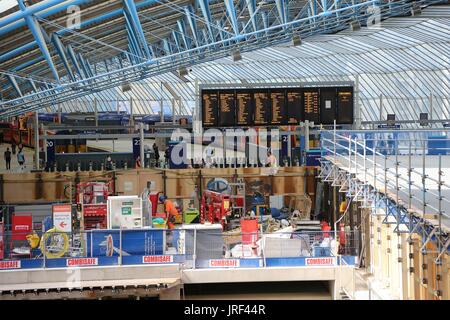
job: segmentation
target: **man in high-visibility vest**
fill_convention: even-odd
[[[174,229],[175,218],[178,213],[178,212],[173,202],[167,199],[167,197],[163,195],[162,194],[159,198],[160,203],[164,204],[164,211],[166,214],[166,218],[168,229]]]

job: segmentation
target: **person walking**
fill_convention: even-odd
[[[158,147],[155,142],[153,145],[153,149],[155,156],[156,167],[159,167],[159,162],[160,156]]]
[[[8,147],[4,153],[4,157],[6,164],[6,170],[10,170],[12,168],[10,167],[11,161],[11,150],[10,152]]]
[[[21,170],[23,170],[25,166],[24,167],[25,161],[25,156],[22,149],[21,148],[17,154],[17,160]]]
[[[11,145],[12,151],[13,156],[14,155],[16,155],[16,144],[13,138]]]

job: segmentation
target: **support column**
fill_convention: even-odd
[[[133,102],[133,98],[131,97],[129,98],[130,110],[130,126],[133,128],[130,128],[130,132],[131,134],[134,130],[134,117]]]
[[[141,167],[144,168],[145,168],[144,148],[144,125],[141,121],[139,126],[140,130],[140,151]]]
[[[95,122],[95,126],[98,127],[98,112],[97,99],[95,96],[93,101],[94,105],[94,112]]]
[[[160,102],[161,122],[164,123],[164,117],[163,100],[163,86],[161,81],[160,88]]]
[[[175,124],[176,122],[176,114],[175,116],[176,102],[175,104],[176,99],[174,97],[172,100],[172,123]]]
[[[34,133],[34,142],[35,148],[34,147],[35,158],[34,167],[37,171],[38,170],[40,169],[39,162],[39,150],[40,152],[39,145],[39,124],[38,113],[36,110],[35,114]]]
[[[360,98],[359,91],[360,93],[359,79],[359,75],[355,75],[355,85],[354,92],[355,100],[354,98],[355,110],[355,115],[356,113],[355,122],[355,129],[357,130],[361,129],[361,109]]]

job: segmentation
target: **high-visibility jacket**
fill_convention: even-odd
[[[169,200],[165,200],[164,203],[164,210],[167,216],[167,224],[170,230],[174,228],[174,223],[175,217],[178,213],[178,211],[175,206],[173,202]]]

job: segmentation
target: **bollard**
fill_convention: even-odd
[[[89,171],[93,171],[93,164],[91,160],[89,163]]]

